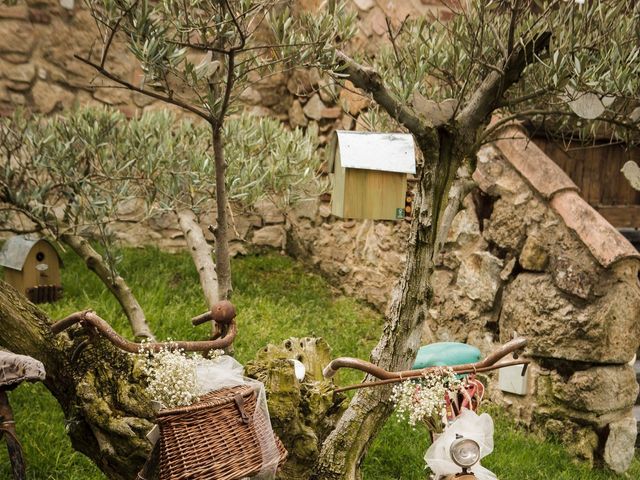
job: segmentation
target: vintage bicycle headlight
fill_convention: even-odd
[[[462,438],[458,438],[450,445],[450,453],[451,457],[456,464],[463,468],[468,468],[472,466],[480,460],[480,448],[478,443],[472,439]]]

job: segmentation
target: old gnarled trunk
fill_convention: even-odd
[[[422,325],[426,318],[432,297],[430,274],[433,269],[434,249],[438,228],[447,230],[449,226],[442,223],[444,206],[439,203],[439,199],[446,198],[457,169],[462,163],[463,155],[454,149],[454,138],[443,130],[428,142],[418,142],[426,161],[419,169],[419,179],[405,270],[393,294],[387,314],[382,337],[372,353],[372,361],[383,368],[393,371],[408,370],[420,344]],[[392,411],[392,406],[389,400],[391,385],[360,390],[352,400],[350,406],[324,444],[317,466],[315,478],[325,480],[359,480],[359,467],[369,445]],[[436,173],[442,176],[436,179]]]
[[[44,364],[47,374],[44,383],[58,401],[67,420],[68,432],[74,448],[91,458],[110,479],[127,480],[134,479],[151,449],[144,435],[152,428],[152,412],[150,402],[141,383],[131,355],[122,352],[98,337],[85,346],[86,335],[78,335],[81,330],[74,330],[76,337],[71,339],[66,333],[54,337],[49,327],[51,320],[33,304],[29,303],[10,286],[0,280],[0,345],[16,353],[28,355],[39,360]]]

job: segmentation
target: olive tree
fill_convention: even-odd
[[[0,206],[3,216],[3,227],[15,232],[38,232],[60,240],[81,255],[119,299],[126,284],[117,272],[117,246],[110,243],[113,237],[111,226],[119,217],[119,202],[133,200],[144,200],[148,216],[158,211],[182,209],[196,215],[215,197],[215,187],[209,182],[212,166],[210,136],[206,126],[189,121],[178,121],[169,113],[150,113],[132,121],[113,111],[88,109],[70,113],[66,118],[38,119],[19,115],[0,121]],[[151,449],[143,435],[151,428],[152,410],[144,391],[145,379],[137,373],[130,356],[90,334],[94,341],[92,348],[86,349],[86,335],[76,330],[71,337],[54,337],[49,327],[50,320],[3,282],[0,289],[0,345],[13,351],[33,356],[44,362],[47,372],[46,386],[58,400],[65,414],[73,445],[95,461],[110,478],[133,478]],[[287,130],[278,120],[240,116],[225,123],[227,156],[232,160],[226,180],[230,200],[240,208],[247,208],[264,196],[269,196],[284,210],[300,197],[312,194],[323,187],[317,175],[321,160],[317,153],[317,139],[313,131]],[[91,247],[90,239],[96,239],[110,255],[101,256]],[[136,297],[128,289],[125,307]],[[16,212],[29,222],[16,222]]]
[[[226,120],[223,130],[225,141],[223,150],[228,163],[225,180],[230,225],[235,228],[231,205],[244,212],[262,198],[267,197],[283,211],[302,197],[316,194],[324,187],[319,175],[321,163],[318,148],[317,132],[311,127],[305,134],[300,129],[290,130],[277,120],[268,118],[258,118],[243,114]],[[138,164],[139,178],[146,178],[147,197],[153,200],[151,208],[175,214],[186,239],[188,250],[197,269],[205,298],[209,307],[218,301],[218,284],[215,264],[202,226],[207,213],[215,206],[217,188],[211,181],[215,174],[215,162],[211,155],[210,137],[206,131],[207,127],[201,123],[183,122],[175,125],[170,115],[168,127],[160,129],[165,133],[170,131],[173,123],[173,134],[181,140],[171,143],[171,151],[167,152],[160,132],[151,142],[160,144],[151,150],[159,153],[148,156],[147,162]],[[156,116],[150,120],[157,126],[159,120]]]
[[[225,120],[237,109],[239,96],[250,86],[264,78],[289,69],[312,55],[319,55],[334,36],[352,33],[353,16],[318,15],[314,20],[304,43],[278,44],[273,25],[288,33],[296,29],[298,24],[280,0],[199,0],[195,1],[167,0],[152,2],[145,0],[95,0],[88,3],[100,34],[101,52],[98,57],[75,55],[78,60],[90,66],[107,79],[130,90],[175,106],[204,121],[210,129],[212,149],[217,222],[212,230],[215,236],[215,268],[218,299],[227,299],[232,291],[228,235],[229,219],[228,198],[225,177],[229,163],[225,155]],[[115,41],[124,41],[144,72],[141,84],[134,84],[116,73],[111,64],[110,50]]]
[[[209,308],[218,300],[215,268],[199,217],[215,203],[216,188],[210,181],[214,173],[210,136],[204,123],[178,119],[169,112],[151,112],[130,120],[118,112],[104,108],[72,111],[66,117],[40,118],[20,113],[0,121],[0,199],[3,216],[2,229],[17,233],[37,232],[58,240],[72,249],[99,277],[120,303],[131,324],[135,337],[147,337],[151,335],[143,310],[118,270],[119,253],[114,224],[121,219],[121,207],[128,201],[138,206],[139,222],[161,211],[175,213],[200,277],[203,293]],[[299,130],[289,130],[277,120],[240,115],[225,122],[225,155],[231,160],[226,180],[229,199],[238,209],[248,208],[261,198],[269,195],[283,210],[302,196],[312,195],[323,187],[318,175],[320,160],[317,150],[317,136],[312,128],[305,135]],[[102,255],[90,244],[91,239],[99,244]]]
[[[0,210],[3,215],[2,229],[17,233],[38,233],[57,239],[76,253],[99,278],[119,302],[130,323],[135,337],[153,337],[141,307],[126,282],[117,271],[118,256],[110,224],[117,214],[118,205],[140,191],[131,173],[130,142],[113,142],[123,134],[122,115],[114,112],[82,110],[71,115],[66,119],[59,118],[46,121],[18,112],[11,117],[0,120]],[[98,240],[103,254],[99,253],[87,240],[89,234]]]

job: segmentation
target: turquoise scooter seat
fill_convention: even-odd
[[[411,369],[416,370],[429,367],[442,366],[452,366],[478,362],[481,357],[481,353],[479,349],[473,346],[467,344],[456,342],[440,342],[423,346],[419,349],[414,363]]]

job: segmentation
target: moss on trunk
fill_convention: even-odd
[[[67,424],[68,432],[74,448],[88,456],[111,479],[133,479],[151,450],[144,436],[151,427],[152,410],[140,378],[137,374],[132,356],[122,352],[100,338],[94,338],[89,342],[85,331],[79,328],[72,331],[70,336],[65,333],[54,337],[49,327],[51,320],[35,306],[29,303],[7,284],[0,282],[0,344],[13,352],[34,357],[44,364],[47,374],[44,383],[61,405]]]
[[[405,370],[409,368],[420,345],[423,324],[428,315],[428,311],[433,295],[430,280],[433,269],[434,247],[440,230],[440,237],[449,227],[446,217],[442,215],[450,189],[458,168],[464,162],[464,155],[457,147],[457,138],[447,130],[442,129],[432,137],[420,139],[419,145],[425,160],[419,167],[417,191],[405,270],[394,290],[387,313],[382,337],[371,355],[372,362],[389,371]],[[353,398],[347,410],[325,442],[316,467],[315,478],[325,480],[359,480],[359,468],[370,442],[377,435],[392,411],[392,406],[389,400],[391,387],[379,387],[360,390]]]

